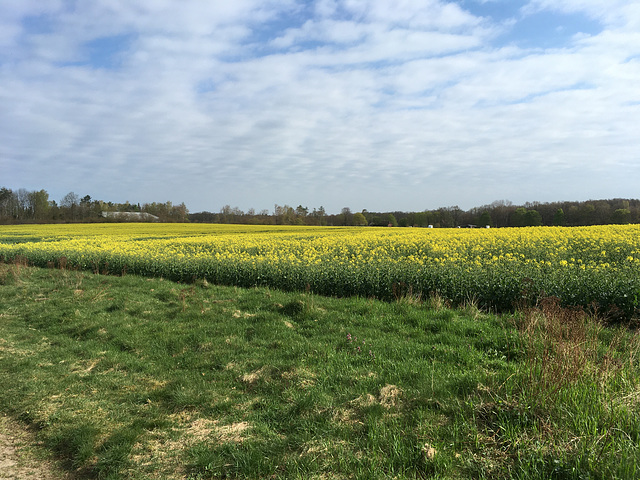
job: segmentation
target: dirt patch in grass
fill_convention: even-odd
[[[70,480],[74,478],[71,474],[63,472],[54,462],[45,458],[34,436],[22,426],[9,418],[0,415],[0,480],[25,480],[29,479],[50,480]]]

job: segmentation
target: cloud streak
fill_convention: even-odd
[[[507,197],[515,202],[638,196],[633,179],[640,173],[636,126],[640,120],[640,40],[637,27],[640,10],[626,2],[529,1],[508,18],[497,17],[489,2],[319,0],[313,3],[290,0],[220,2],[67,2],[63,0],[0,6],[0,113],[0,186],[46,189],[56,200],[71,190],[112,201],[184,201],[192,211],[219,209],[225,203],[258,210],[283,203],[325,207],[334,212],[347,205],[356,210],[417,210],[455,204],[467,208]],[[530,46],[530,39],[519,36],[518,25],[542,14],[556,16],[571,33],[553,46]]]

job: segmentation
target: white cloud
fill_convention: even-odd
[[[317,0],[314,5],[315,16],[322,19],[332,17],[337,13],[338,9],[338,4],[337,0]]]
[[[635,195],[630,179],[638,172],[635,124],[639,123],[640,35],[628,28],[636,13],[623,2],[604,8],[605,3],[533,0],[527,9],[585,13],[608,24],[601,34],[574,38],[568,45],[528,50],[498,44],[499,22],[473,16],[452,2],[434,1],[369,2],[321,0],[310,6],[289,1],[187,2],[123,1],[79,2],[74,10],[68,2],[35,3],[1,18],[12,34],[0,34],[0,118],[2,169],[13,175],[6,186],[44,188],[56,199],[71,190],[114,201],[185,201],[192,210],[215,210],[225,204],[268,209],[275,203],[321,205],[333,212],[348,204],[355,209],[418,209],[453,204],[469,207],[505,197],[515,201],[564,199],[568,195],[594,197],[605,191],[598,185],[623,166],[628,174],[615,176],[622,197]],[[115,66],[94,64],[87,51],[87,42],[111,35],[128,35]],[[19,19],[26,14],[46,13],[47,29],[27,31]],[[566,177],[583,179],[579,185],[566,186]]]
[[[356,14],[372,22],[388,24],[392,26],[397,25],[420,29],[431,29],[449,31],[455,29],[472,27],[479,24],[480,20],[461,9],[456,3],[443,2],[436,0],[386,0],[374,2],[361,1],[357,0],[353,1],[345,1],[347,7]]]
[[[523,13],[528,14],[545,10],[559,12],[567,14],[576,13],[581,13],[604,23],[608,26],[618,28],[625,28],[633,26],[637,26],[640,19],[640,4],[626,0],[530,0],[528,4],[522,8]]]

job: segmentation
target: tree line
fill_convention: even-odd
[[[466,211],[454,206],[416,212],[393,211],[389,212],[372,212],[365,210],[353,213],[349,207],[344,207],[339,214],[328,214],[322,206],[311,211],[301,205],[295,208],[288,205],[275,205],[273,212],[263,210],[257,213],[254,209],[244,212],[237,207],[226,205],[217,213],[205,211],[188,215],[190,222],[289,225],[365,226],[436,227],[450,228],[463,227],[577,226],[640,223],[640,199],[610,199],[608,200],[591,200],[583,202],[559,202],[543,203],[537,202],[515,205],[507,200],[499,200],[487,205],[476,207]]]
[[[153,218],[161,222],[188,222],[188,210],[184,203],[173,206],[172,202],[139,204],[106,202],[101,200],[93,200],[89,194],[82,197],[71,191],[58,201],[50,199],[48,194],[45,190],[31,191],[21,188],[14,191],[3,186],[0,190],[0,223],[46,223],[101,222],[133,220],[139,221],[135,215],[128,216],[104,215],[108,213],[141,213],[148,214],[145,218]]]
[[[449,228],[462,227],[584,226],[594,225],[640,223],[640,199],[628,199],[591,200],[582,202],[529,202],[522,205],[515,205],[507,200],[501,200],[465,211],[456,206],[444,207],[416,212],[395,211],[387,212],[353,211],[348,207],[341,208],[340,213],[328,214],[323,206],[311,210],[304,206],[274,205],[273,211],[249,209],[245,212],[238,208],[226,205],[217,212],[204,211],[191,214],[183,202],[175,206],[172,202],[156,203],[115,203],[92,199],[90,195],[80,196],[71,191],[58,201],[52,200],[45,190],[31,191],[21,188],[14,191],[3,186],[0,190],[0,223],[28,223],[142,221],[213,223],[281,225],[437,227]],[[116,215],[125,212],[133,215]],[[146,214],[143,218],[134,214]]]

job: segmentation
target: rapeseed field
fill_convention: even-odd
[[[328,227],[162,224],[75,224],[71,225],[25,225],[0,227],[0,259],[7,261],[20,258],[41,267],[71,267],[112,274],[130,273],[182,281],[205,280],[212,283],[242,286],[267,286],[287,290],[307,291],[332,296],[358,296],[391,299],[406,296],[426,297],[435,294],[455,305],[472,301],[481,307],[500,311],[536,302],[541,297],[556,296],[565,304],[589,307],[629,318],[636,313],[640,299],[640,225],[628,225],[577,227],[544,227],[489,229],[448,229]]]

